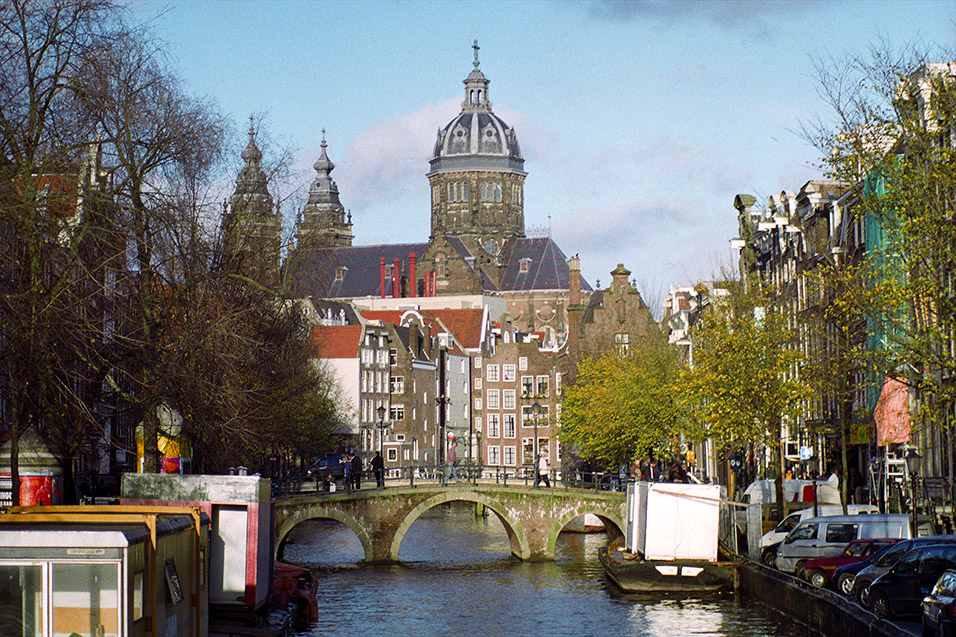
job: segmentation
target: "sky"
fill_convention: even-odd
[[[275,187],[289,231],[312,178],[324,133],[343,205],[351,212],[356,245],[427,241],[430,230],[428,169],[437,131],[459,113],[476,41],[494,112],[515,130],[525,161],[525,222],[528,235],[550,234],[568,256],[579,254],[584,278],[605,288],[617,263],[624,264],[653,310],[669,287],[710,279],[733,262],[729,240],[738,234],[733,196],[745,192],[765,203],[770,194],[799,189],[807,180],[820,177],[818,152],[801,133],[801,123],[834,116],[819,95],[813,59],[864,55],[880,40],[951,54],[956,47],[956,2],[920,0],[648,1],[335,1],[141,0],[134,8],[136,18],[152,25],[189,92],[214,102],[234,125],[237,171],[251,115],[255,115],[266,157],[284,147],[294,150],[294,178]]]

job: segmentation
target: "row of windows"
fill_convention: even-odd
[[[389,364],[389,352],[386,350],[382,350],[362,349],[360,355],[361,362],[366,365],[378,364],[383,366]]]
[[[487,463],[490,465],[497,465],[516,466],[517,450],[515,446],[505,446],[502,448],[496,445],[489,445],[487,449]]]
[[[365,393],[381,393],[385,392],[390,383],[388,379],[388,371],[367,370],[362,370],[361,381],[361,391]]]
[[[500,182],[491,182],[481,181],[478,188],[479,200],[483,202],[502,202],[502,186]],[[470,188],[468,181],[459,181],[447,183],[447,195],[448,201],[452,203],[465,202],[469,201]],[[520,193],[520,188],[513,185],[513,193]]]
[[[494,438],[501,437],[500,425],[504,423],[505,438],[513,438],[516,419],[516,413],[486,413],[488,427],[486,433],[487,438]],[[523,406],[521,410],[521,428],[533,428],[536,423],[531,406]],[[538,427],[543,428],[551,425],[549,408],[546,404],[542,409],[542,414],[537,420]],[[481,416],[475,416],[475,426],[477,431],[482,432],[482,420]],[[560,405],[555,405],[556,419],[560,419]],[[481,399],[476,399],[476,409],[481,410]]]

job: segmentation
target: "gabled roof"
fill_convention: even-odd
[[[317,358],[332,359],[358,359],[358,352],[364,326],[358,325],[347,325],[345,326],[313,326],[310,331],[310,343],[315,347]]]
[[[500,291],[569,290],[569,268],[565,254],[550,237],[537,237],[517,239],[512,250],[508,265],[501,282]],[[589,284],[581,279],[581,291],[591,291]],[[526,270],[522,271],[522,261],[524,261]]]

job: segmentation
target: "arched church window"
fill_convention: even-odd
[[[453,185],[452,183],[448,183],[447,187],[448,191],[447,197],[449,202],[455,201],[454,200]]]
[[[469,199],[469,186],[468,182],[463,182],[462,185],[462,201],[468,201]]]
[[[482,92],[480,89],[477,93],[477,103],[480,104],[482,100]]]
[[[454,182],[454,196],[453,201],[457,202],[461,200],[461,182]]]
[[[496,183],[494,184],[495,190],[495,199],[493,199],[497,202],[501,202],[502,200],[502,194],[501,185],[500,183]]]
[[[487,201],[487,182],[480,182],[479,187],[479,195],[480,201]]]

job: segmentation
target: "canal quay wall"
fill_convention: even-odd
[[[834,591],[819,588],[789,575],[754,562],[749,562],[738,567],[738,590],[741,594],[758,601],[787,615],[827,635],[852,635],[856,637],[897,637],[908,632],[892,622],[877,617]]]

